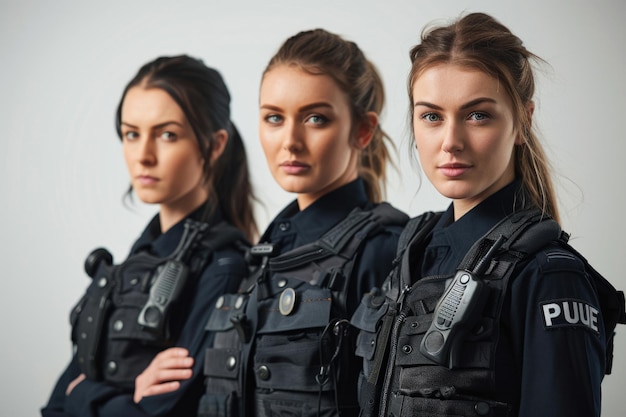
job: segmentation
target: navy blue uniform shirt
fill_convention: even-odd
[[[367,210],[375,208],[375,204],[368,200],[364,184],[360,178],[321,197],[304,210],[300,211],[296,200],[281,211],[271,223],[261,238],[259,242],[270,242],[278,248],[278,254],[282,254],[290,250],[315,241],[337,224],[347,217],[350,212],[357,207]],[[402,226],[387,226],[379,233],[373,236],[366,241],[356,260],[350,283],[347,305],[348,314],[352,314],[358,305],[363,295],[374,287],[379,287],[391,268],[391,263],[394,258],[398,239],[402,229]]]
[[[500,396],[519,407],[519,417],[600,416],[601,384],[605,367],[604,334],[598,301],[580,260],[574,256],[564,256],[563,251],[548,246],[514,270],[504,302],[500,325],[500,339],[496,348],[495,387]],[[453,274],[470,247],[504,217],[514,211],[515,203],[520,201],[518,193],[520,183],[515,181],[488,198],[455,222],[452,205],[435,226],[432,239],[425,251],[422,267],[422,276]],[[564,315],[569,313],[569,320],[564,319]]]
[[[186,301],[189,306],[184,317],[171,317],[181,324],[179,335],[174,345],[188,349],[189,355],[195,358],[193,368],[193,378],[181,382],[181,387],[173,393],[144,397],[138,405],[133,402],[133,392],[125,392],[102,381],[84,380],[75,387],[69,396],[64,395],[68,384],[80,374],[80,369],[74,357],[59,379],[48,403],[42,410],[43,417],[75,416],[73,417],[165,416],[195,415],[199,399],[203,392],[203,369],[204,351],[210,344],[213,336],[203,330],[217,298],[224,293],[235,292],[247,272],[246,264],[242,253],[233,247],[226,247],[215,252],[198,278],[197,285],[191,299]],[[169,255],[175,250],[183,234],[185,218],[161,235],[158,214],[149,224],[131,249],[131,255],[145,250],[162,257]],[[207,206],[202,206],[187,217],[198,220],[202,218]],[[216,209],[207,223],[216,224],[222,220],[222,215]]]

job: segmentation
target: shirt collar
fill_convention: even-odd
[[[155,215],[134,245],[130,252],[134,254],[141,251],[147,251],[160,257],[164,257],[172,253],[177,247],[182,237],[187,219],[192,219],[206,222],[212,225],[222,221],[223,216],[219,207],[206,202],[170,228],[165,233],[161,233],[161,228],[159,214]]]
[[[435,227],[431,244],[449,246],[459,262],[475,242],[479,239],[501,220],[508,215],[521,208],[524,199],[520,198],[522,191],[521,181],[515,180],[486,199],[456,221],[454,221],[454,212],[452,203]]]
[[[304,210],[300,211],[296,200],[291,203],[277,215],[261,238],[262,241],[280,244],[279,250],[280,254],[291,249],[317,240],[326,232],[342,220],[356,207],[364,207],[369,203],[363,180],[359,178],[322,196]]]

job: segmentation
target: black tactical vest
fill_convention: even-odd
[[[93,279],[85,294],[71,312],[72,337],[76,350],[75,354],[83,373],[91,380],[103,380],[125,389],[133,389],[136,376],[143,371],[158,352],[172,345],[177,337],[177,326],[172,325],[170,317],[184,315],[186,305],[176,301],[190,296],[199,275],[210,259],[214,251],[236,241],[245,242],[243,235],[239,230],[222,222],[210,228],[207,223],[186,219],[185,230],[176,250],[164,259],[143,251],[132,255],[120,265],[113,265],[111,255],[104,249],[97,249],[89,255],[85,263],[85,270]]]
[[[414,282],[421,263],[420,259],[439,214],[427,213],[410,221],[399,240],[397,264],[382,288],[365,296],[350,322],[359,329],[356,353],[365,360],[359,384],[359,401],[363,416],[472,416],[516,416],[516,407],[495,394],[493,366],[496,345],[499,339],[499,322],[502,305],[510,277],[517,264],[548,244],[554,243],[578,255],[567,243],[567,237],[555,221],[542,217],[538,210],[516,212],[498,224],[472,247],[460,265],[456,275],[423,277]],[[599,295],[607,338],[607,374],[610,370],[613,330],[617,322],[625,322],[623,293],[618,292],[580,256],[593,280]]]
[[[300,247],[278,256],[272,256],[272,244],[258,245],[251,249],[262,261],[240,293],[222,297],[218,302],[206,328],[217,333],[214,346],[206,352],[205,368],[207,391],[201,401],[199,415],[224,417],[241,416],[326,416],[359,414],[356,397],[342,392],[353,392],[360,364],[355,362],[346,306],[347,291],[356,256],[365,241],[388,225],[404,225],[408,219],[405,215],[384,202],[368,212],[356,208],[341,222],[315,242]]]

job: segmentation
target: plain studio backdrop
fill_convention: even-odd
[[[626,66],[626,4],[623,0],[427,1],[422,0],[248,1],[179,0],[175,1],[56,1],[0,0],[0,125],[4,133],[0,139],[0,257],[1,261],[0,322],[2,344],[0,348],[0,416],[36,416],[71,356],[69,311],[90,282],[83,270],[85,255],[98,246],[108,247],[118,262],[124,259],[131,245],[158,208],[138,203],[128,209],[121,201],[129,182],[119,142],[114,129],[114,113],[123,88],[143,63],[161,55],[190,54],[221,70],[232,95],[232,117],[245,139],[256,192],[264,205],[257,210],[261,228],[293,197],[274,184],[257,138],[258,92],[262,70],[282,42],[300,30],[322,27],[356,41],[381,71],[388,95],[382,125],[398,146],[398,173],[392,173],[386,199],[413,216],[429,209],[444,209],[448,203],[429,187],[418,166],[409,160],[406,81],[410,65],[407,51],[418,42],[421,29],[430,22],[444,23],[466,12],[482,11],[492,14],[522,39],[528,48],[549,62],[538,73],[535,120],[556,170],[564,228],[572,234],[571,242],[615,285],[626,290],[624,267],[624,180],[626,100],[624,73]],[[603,381],[603,416],[623,416],[623,388],[626,384],[626,325],[618,328],[613,374]]]

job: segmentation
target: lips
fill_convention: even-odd
[[[157,178],[152,176],[146,175],[137,175],[136,180],[139,184],[144,185],[152,185],[158,182],[160,180]]]
[[[301,174],[310,169],[310,165],[297,161],[286,161],[279,164],[280,169],[284,172],[290,175],[296,175]]]
[[[471,167],[471,165],[460,163],[446,163],[438,167],[440,171],[447,177],[452,177],[450,178],[458,177],[466,173]]]

